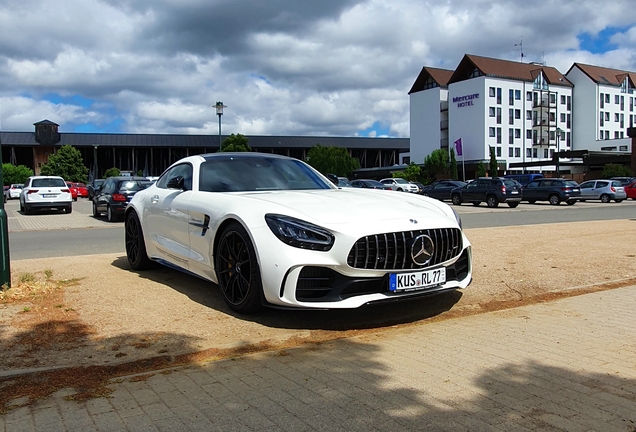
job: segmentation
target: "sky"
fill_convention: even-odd
[[[618,0],[600,3],[596,0],[436,0],[63,0],[0,0],[0,131],[34,131],[33,123],[46,119],[59,124],[61,132],[218,134],[219,121],[214,106],[220,100],[226,106],[222,118],[222,134],[393,137],[409,137],[409,91],[423,66],[455,69],[465,53],[518,61],[523,47],[523,62],[544,62],[564,73],[576,62],[636,72],[636,17],[633,0]]]

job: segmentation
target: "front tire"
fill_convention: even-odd
[[[97,207],[95,202],[93,202],[92,207],[93,216],[94,218],[98,218],[100,215],[98,211],[97,212]]]
[[[561,201],[561,200],[559,196],[555,194],[549,196],[549,201],[551,205],[559,205]]]
[[[461,197],[457,194],[456,194],[452,196],[452,204],[455,205],[461,205],[462,203]]]
[[[609,203],[611,200],[609,195],[605,194],[602,194],[600,198],[601,202],[605,203]]]
[[[246,314],[256,312],[262,308],[262,283],[255,250],[248,234],[244,227],[237,222],[233,222],[223,230],[215,254],[215,265],[219,287],[229,308],[236,312]]]
[[[495,196],[489,196],[487,199],[487,206],[490,208],[494,208],[498,207],[498,203],[499,204]]]
[[[148,269],[152,267],[153,263],[148,257],[146,250],[141,224],[136,212],[132,211],[128,214],[125,223],[125,247],[128,261],[131,267],[135,270],[140,271]]]
[[[572,205],[576,204],[576,200],[570,200],[566,201],[566,202],[568,206],[572,206]]]

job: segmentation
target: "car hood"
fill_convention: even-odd
[[[449,219],[454,223],[455,219],[449,206],[436,200],[410,193],[369,190],[348,188],[327,190],[305,191],[271,192],[245,193],[243,197],[269,212],[275,212],[323,224],[335,225],[377,221],[402,220],[412,218],[440,218]]]

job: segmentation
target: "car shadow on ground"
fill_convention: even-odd
[[[225,303],[217,285],[194,276],[163,266],[159,266],[154,269],[138,272],[139,276],[174,289],[197,303],[242,320],[253,322],[269,327],[276,328],[314,330],[332,330],[341,331],[379,328],[411,323],[437,316],[450,310],[463,296],[459,290],[397,302],[372,304],[353,309],[335,310],[298,310],[267,308],[256,314],[246,315],[237,314],[229,309]],[[120,256],[111,264],[119,269],[133,272],[125,256]]]

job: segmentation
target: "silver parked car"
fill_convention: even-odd
[[[386,178],[379,181],[386,185],[391,187],[392,190],[397,191],[405,191],[415,193],[417,193],[419,190],[418,186],[415,185],[402,178]]]
[[[613,180],[601,179],[599,180],[591,180],[583,182],[579,185],[581,193],[580,197],[581,197],[580,201],[593,200],[600,200],[606,204],[612,200],[619,203],[628,197],[624,189],[624,188],[619,180]]]

